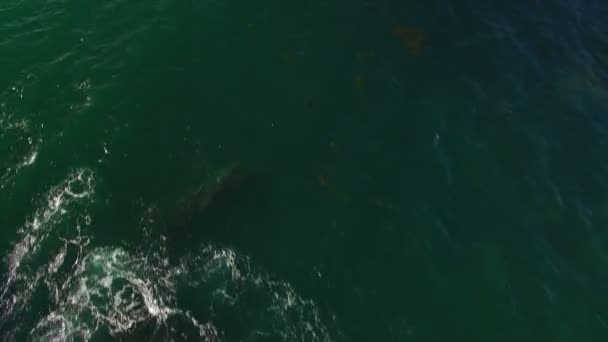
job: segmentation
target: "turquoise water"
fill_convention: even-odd
[[[608,156],[608,6],[599,1],[511,2],[490,5],[480,1],[336,1],[300,2],[144,1],[4,0],[0,5],[0,255],[0,341],[608,341]]]

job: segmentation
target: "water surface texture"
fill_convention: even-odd
[[[595,0],[522,1],[369,1],[70,0],[3,0],[0,4],[0,306],[0,341],[319,341],[531,341],[608,341],[608,4]]]

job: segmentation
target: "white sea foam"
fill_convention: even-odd
[[[81,169],[73,172],[61,182],[49,190],[40,206],[31,217],[27,219],[19,231],[18,240],[6,258],[8,272],[4,283],[0,288],[0,320],[12,315],[14,310],[20,310],[26,307],[31,296],[41,280],[52,285],[48,278],[62,266],[69,245],[76,245],[80,251],[87,243],[88,238],[82,234],[80,225],[73,219],[66,219],[71,210],[76,210],[79,214],[86,211],[82,208],[91,202],[94,189],[94,177],[92,171],[85,169]],[[39,259],[50,260],[40,264],[33,262]],[[60,235],[54,234],[59,227],[64,228]],[[41,249],[46,249],[46,253],[40,254]],[[56,287],[48,289],[52,291],[57,291]]]
[[[195,339],[210,342],[236,340],[216,325],[215,319],[224,320],[225,311],[237,316],[242,311],[244,317],[231,317],[236,320],[255,317],[254,328],[247,331],[242,340],[254,340],[262,336],[281,341],[330,341],[329,333],[320,318],[315,303],[300,297],[288,283],[274,280],[266,274],[252,270],[250,259],[239,255],[235,250],[208,245],[183,259],[173,267],[159,254],[134,254],[120,248],[96,248],[84,257],[68,281],[64,284],[55,310],[42,319],[30,333],[36,341],[81,339],[87,340],[96,334],[100,329],[104,329],[117,338],[130,334],[146,324],[154,326],[151,330],[157,339],[172,340]],[[178,289],[193,288],[203,301],[209,303],[208,307],[199,308],[192,312],[180,305]],[[189,326],[190,335],[183,336],[184,323]],[[204,323],[198,319],[202,315],[212,318]],[[257,306],[250,306],[250,302],[257,302]]]
[[[0,189],[4,188],[8,182],[16,176],[21,170],[34,164],[38,156],[38,147],[41,141],[32,137],[33,134],[30,129],[28,120],[22,119],[16,119],[14,114],[5,112],[0,107],[0,144],[5,140],[11,145],[11,150],[8,155],[0,156],[6,161],[0,167]]]
[[[195,328],[202,340],[218,341],[218,334],[212,323],[201,323],[188,313],[178,308],[175,301],[175,271],[169,267],[163,267],[164,263],[155,257],[131,254],[120,248],[96,248],[85,256],[67,282],[62,285],[63,291],[60,299],[56,302],[58,308],[41,320],[30,333],[36,341],[57,340],[61,341],[76,338],[87,340],[100,329],[106,329],[114,336],[131,333],[138,327],[146,323],[153,324],[156,328],[167,327],[168,321],[172,318],[180,319]]]
[[[23,169],[34,164],[38,155],[38,146],[41,145],[42,139],[39,132],[32,121],[32,115],[24,105],[23,101],[25,89],[32,80],[30,74],[24,74],[21,79],[0,93],[0,144],[5,144],[10,147],[5,154],[0,155],[0,184],[0,190],[3,189],[14,180],[15,176]]]
[[[196,340],[211,342],[260,340],[326,342],[332,340],[314,302],[302,298],[290,284],[275,279],[252,265],[251,259],[230,248],[206,245],[178,260],[168,260],[163,236],[153,237],[150,228],[154,221],[150,212],[145,213],[140,226],[147,238],[157,241],[134,250],[110,246],[91,249],[85,227],[79,223],[91,221],[85,205],[93,201],[95,182],[91,170],[77,170],[48,192],[43,205],[23,225],[19,239],[8,256],[8,277],[2,287],[0,303],[3,314],[0,320],[18,322],[5,328],[10,331],[0,337],[15,336],[11,329],[21,329],[20,335],[26,334],[34,341],[87,341],[100,334],[109,334],[119,340],[133,334],[143,334],[153,339],[169,341]],[[31,302],[34,292],[41,287],[47,289],[42,293],[48,294],[49,312],[32,326],[19,326],[19,316],[35,314]],[[228,322],[247,322],[236,328],[239,332],[238,336],[233,334],[230,327],[222,325]],[[69,214],[76,209],[78,213],[76,218]]]
[[[234,315],[242,315],[241,319],[255,320],[252,325],[256,327],[246,333],[244,340],[254,340],[260,336],[270,337],[274,340],[287,341],[305,341],[324,342],[331,341],[330,335],[320,316],[319,310],[313,301],[302,298],[289,283],[277,280],[252,266],[250,258],[238,254],[235,250],[228,248],[220,248],[208,244],[195,254],[190,255],[184,259],[182,265],[187,275],[186,279],[188,286],[198,289],[207,289],[206,294],[209,298],[209,307],[205,310],[215,316],[231,307]],[[251,306],[252,301],[259,304],[255,306]],[[254,314],[247,317],[247,312]]]

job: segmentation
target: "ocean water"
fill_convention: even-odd
[[[107,0],[2,0],[0,8],[0,341],[499,341],[608,341],[608,4],[598,0],[519,1],[327,1]]]

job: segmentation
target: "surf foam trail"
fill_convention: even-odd
[[[162,341],[296,341],[327,342],[332,340],[315,303],[300,296],[289,283],[275,279],[253,265],[251,259],[234,249],[207,244],[177,260],[169,259],[163,237],[150,237],[149,222],[142,221],[142,229],[154,242],[132,248],[109,246],[93,247],[90,208],[93,203],[96,183],[94,171],[81,169],[70,174],[41,198],[39,208],[25,222],[12,249],[6,257],[7,274],[0,288],[0,339],[9,341],[27,338],[34,341],[93,341],[129,338]],[[48,309],[40,313],[41,307]]]

